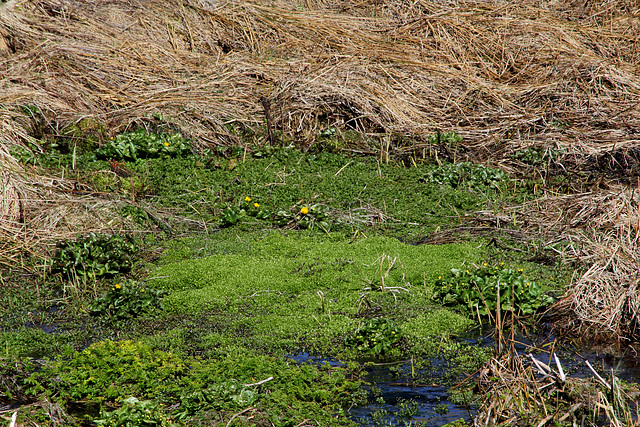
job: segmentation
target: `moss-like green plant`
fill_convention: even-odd
[[[131,270],[138,247],[132,236],[115,234],[111,235],[90,233],[85,236],[79,236],[75,241],[63,241],[57,245],[57,249],[51,260],[52,273],[62,273],[62,275],[72,279],[80,275],[86,275],[93,278],[113,275]]]
[[[190,141],[179,134],[159,133],[149,133],[144,129],[139,129],[133,132],[125,133],[118,135],[96,151],[96,156],[100,159],[110,159],[134,161],[139,159],[143,159],[163,157],[182,157],[191,153]]]
[[[162,299],[166,292],[157,289],[149,288],[138,282],[134,281],[127,281],[122,283],[117,283],[104,295],[94,300],[91,306],[91,314],[95,316],[107,316],[113,319],[120,319],[130,317],[136,317],[151,310],[157,309],[162,310]]]
[[[517,271],[496,266],[484,265],[480,267],[467,269],[452,269],[449,277],[440,277],[435,284],[434,298],[445,305],[463,305],[471,311],[486,315],[496,310],[498,290],[500,293],[500,303],[502,311],[511,311],[517,315],[529,315],[553,303],[553,298],[545,294],[535,282],[525,277],[522,269]]]

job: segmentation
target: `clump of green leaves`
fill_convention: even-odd
[[[277,226],[298,228],[303,229],[312,229],[317,227],[326,232],[330,230],[330,224],[328,214],[328,207],[321,204],[315,204],[311,206],[304,206],[297,211],[281,209],[273,214],[248,196],[246,196],[239,206],[231,206],[222,211],[220,219],[222,226],[226,227],[234,225],[239,222],[242,218],[247,216],[262,220],[272,220]]]
[[[500,293],[500,303],[502,311],[510,311],[517,315],[526,315],[533,314],[540,309],[553,303],[553,298],[545,294],[535,282],[525,277],[522,269],[515,271],[511,269],[494,266],[484,265],[480,267],[468,269],[452,269],[449,277],[444,278],[440,277],[435,284],[435,299],[445,305],[463,305],[471,311],[486,315],[496,310],[498,289]]]
[[[274,220],[277,225],[282,226],[292,225],[297,228],[310,229],[317,227],[326,232],[328,232],[330,228],[328,213],[328,206],[320,204],[315,204],[311,206],[303,206],[298,212],[294,213],[284,210],[280,210],[274,214]]]
[[[120,408],[111,412],[101,411],[100,417],[93,420],[98,427],[172,427],[178,425],[172,421],[170,417],[165,413],[161,404],[151,401],[141,401],[132,396],[123,400]]]
[[[563,154],[561,150],[550,149],[546,149],[542,147],[537,147],[531,146],[514,152],[510,157],[521,161],[524,163],[534,166],[540,165],[553,160],[560,158]]]
[[[436,144],[441,143],[439,144],[456,145],[462,141],[462,137],[454,131],[449,132],[442,132],[431,134],[428,138],[428,142],[432,144]]]
[[[402,335],[398,327],[392,322],[385,318],[380,317],[371,319],[360,325],[353,334],[353,335],[347,338],[346,343],[349,346],[354,347],[360,352],[371,355],[382,355],[389,351],[393,347],[400,343]]]
[[[190,141],[177,133],[149,133],[144,129],[139,129],[133,132],[124,133],[118,135],[96,151],[96,156],[101,159],[111,159],[133,161],[140,159],[157,158],[171,158],[187,156],[191,153]]]
[[[258,394],[254,389],[249,386],[240,384],[237,380],[231,380],[211,385],[207,388],[198,390],[181,397],[180,411],[177,415],[178,419],[183,419],[191,415],[196,414],[205,409],[213,409],[220,410],[235,406],[236,409],[245,408],[254,404],[258,398]]]
[[[239,206],[232,206],[223,210],[220,220],[223,226],[228,227],[236,224],[242,217],[247,216],[254,217],[261,220],[267,220],[271,217],[271,213],[257,202],[252,200],[250,196],[246,196]]]
[[[130,271],[133,266],[134,259],[139,247],[131,236],[116,234],[111,235],[90,233],[85,236],[79,236],[75,241],[63,241],[57,245],[57,249],[51,260],[52,273],[61,273],[68,278],[75,278],[80,275],[84,275],[94,278],[105,276],[111,276],[116,274]]]
[[[117,283],[104,295],[94,300],[92,304],[90,313],[94,316],[107,316],[114,319],[120,319],[130,317],[136,317],[151,310],[162,310],[162,299],[167,292],[149,288],[138,282],[134,281],[129,281],[122,283]]]
[[[62,402],[86,400],[98,403],[115,402],[124,397],[133,395],[148,399],[158,399],[168,396],[176,397],[185,385],[182,379],[189,371],[190,362],[176,355],[155,349],[148,345],[140,342],[126,341],[114,342],[108,340],[91,345],[80,353],[73,353],[64,358],[48,363],[26,380],[29,394],[37,395],[43,393]]]
[[[474,164],[470,162],[460,162],[462,163],[447,164],[439,166],[429,171],[420,181],[425,182],[446,185],[456,188],[464,186],[470,188],[487,188],[496,187],[499,182],[507,179],[507,175],[501,170],[481,165]]]

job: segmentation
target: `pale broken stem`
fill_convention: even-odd
[[[249,384],[242,384],[242,385],[247,387],[251,386],[255,386],[263,384],[270,381],[274,379],[274,378],[275,377],[271,376],[267,378],[258,382]]]

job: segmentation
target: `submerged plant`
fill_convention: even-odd
[[[452,269],[450,276],[445,278],[439,277],[435,284],[435,291],[434,298],[439,302],[445,305],[454,305],[461,304],[473,312],[486,315],[496,310],[499,291],[501,311],[510,311],[517,315],[529,315],[553,303],[553,298],[545,294],[535,282],[525,277],[522,269],[515,270],[494,266],[484,265],[480,267],[468,269]]]

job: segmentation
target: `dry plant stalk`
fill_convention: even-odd
[[[533,426],[554,425],[554,423],[569,423],[588,426],[602,425],[603,421],[608,421],[612,425],[633,427],[637,425],[632,417],[629,403],[633,400],[621,387],[620,383],[613,374],[609,383],[593,370],[594,379],[573,378],[564,374],[560,360],[554,353],[555,369],[530,355],[529,356],[519,355],[512,351],[499,358],[491,359],[481,372],[478,381],[482,402],[479,413],[474,420],[474,426]]]

